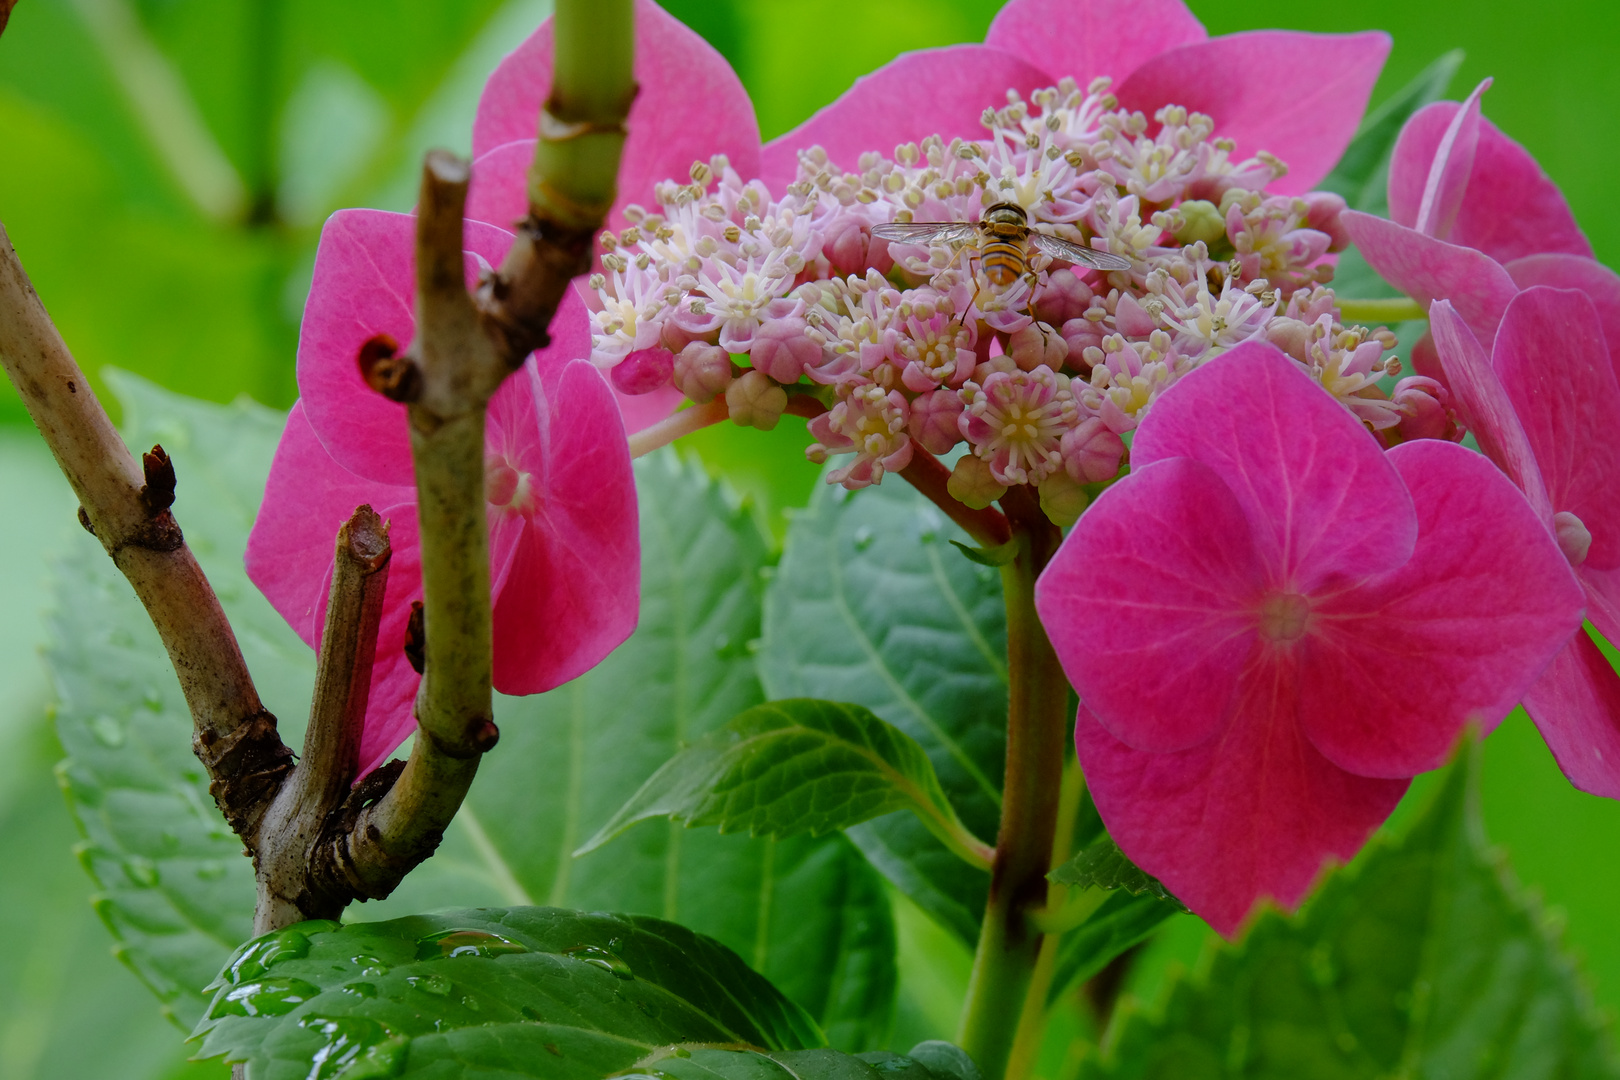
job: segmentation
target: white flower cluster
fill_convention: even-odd
[[[747,400],[750,423],[772,422],[758,405],[776,385],[815,397],[827,408],[811,421],[813,459],[853,454],[830,478],[858,488],[908,464],[917,447],[939,455],[965,440],[973,452],[958,463],[951,491],[980,506],[1017,484],[1038,485],[1048,507],[1074,503],[1074,489],[1116,476],[1129,432],[1159,393],[1197,365],[1246,340],[1266,339],[1283,349],[1375,430],[1435,416],[1437,386],[1411,379],[1386,396],[1378,381],[1399,372],[1390,332],[1342,325],[1331,289],[1331,255],[1348,243],[1337,219],[1346,203],[1329,192],[1289,198],[1264,192],[1286,167],[1268,153],[1237,161],[1209,117],[1169,104],[1153,115],[1123,111],[1101,78],[1083,91],[1070,80],[984,113],[987,138],[902,144],[891,158],[867,153],[847,172],[816,146],[801,152],[797,180],[778,196],[737,176],[723,157],[693,166],[690,183],[660,185],[657,211],[631,207],[632,228],[603,235],[603,272],[591,280],[598,300],[592,357],[629,393],[672,383],[693,401]],[[1031,228],[1079,246],[1126,256],[1132,268],[1107,272],[1059,265],[1030,248],[1024,273],[1007,285],[991,285],[974,242],[891,243],[872,235],[874,225],[977,221],[996,203],[1021,207]]]

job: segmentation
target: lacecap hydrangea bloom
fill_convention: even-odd
[[[1103,493],[1073,529],[1037,584],[1036,607],[1081,702],[1075,739],[1089,789],[1119,848],[1219,930],[1230,935],[1262,896],[1291,907],[1305,895],[1328,860],[1351,857],[1397,804],[1411,776],[1441,765],[1469,721],[1491,728],[1518,702],[1580,623],[1584,597],[1550,532],[1512,484],[1480,456],[1446,441],[1415,440],[1385,452],[1362,424],[1274,345],[1250,341],[1202,367],[1165,394],[1134,434],[1132,474]]]

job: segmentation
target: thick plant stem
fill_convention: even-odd
[[[974,509],[956,499],[947,489],[951,471],[936,457],[913,442],[912,460],[899,474],[980,544],[986,547],[996,547],[1006,543],[1012,535],[1006,516],[992,507]]]
[[[1428,319],[1427,310],[1415,301],[1405,297],[1392,298],[1364,299],[1338,298],[1342,318],[1347,322],[1356,322],[1376,325]]]
[[[534,212],[566,228],[598,229],[615,199],[618,164],[626,136],[625,122],[636,88],[633,76],[634,0],[557,0],[554,24],[556,51],[553,86],[543,109],[533,168],[529,177],[529,200]]]
[[[974,962],[958,1040],[989,1080],[1006,1078],[1022,1014],[1035,978],[1043,936],[1030,916],[1045,907],[1060,806],[1068,726],[1068,684],[1034,607],[1034,583],[1061,540],[1060,531],[1046,519],[1026,488],[1015,488],[1003,501],[1019,553],[1002,571],[1007,619],[1009,702],[1007,755],[1001,819],[988,901]]]

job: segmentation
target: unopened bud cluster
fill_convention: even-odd
[[[1405,380],[1389,395],[1378,383],[1399,373],[1392,334],[1342,324],[1331,288],[1331,255],[1349,243],[1338,221],[1345,200],[1329,192],[1290,197],[1265,194],[1286,167],[1269,153],[1238,160],[1209,117],[1172,105],[1147,116],[1121,109],[1101,78],[1084,91],[1069,80],[985,113],[983,140],[931,138],[897,147],[892,159],[868,152],[848,172],[817,146],[801,152],[797,180],[779,195],[738,177],[723,157],[693,166],[690,183],[659,185],[657,211],[630,207],[631,228],[603,235],[603,272],[591,280],[597,303],[592,357],[625,393],[645,392],[669,382],[697,403],[724,397],[738,422],[769,427],[787,404],[785,388],[815,396],[830,408],[810,422],[813,461],[849,454],[829,478],[855,489],[908,465],[917,446],[939,455],[967,442],[950,487],[962,501],[983,506],[1013,485],[1035,485],[1055,520],[1085,504],[1080,486],[1114,478],[1125,454],[1122,440],[1161,392],[1199,364],[1246,340],[1275,343],[1374,430],[1444,427],[1450,420],[1441,389],[1426,379]],[[1058,264],[1029,248],[1026,272],[1007,286],[988,282],[974,244],[885,242],[870,231],[883,223],[975,222],[997,202],[1021,206],[1033,228],[1078,245],[1125,256],[1133,267],[1109,272]]]

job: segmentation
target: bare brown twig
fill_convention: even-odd
[[[256,834],[259,818],[292,765],[291,752],[280,740],[274,718],[262,705],[227,619],[170,510],[176,477],[166,455],[156,446],[139,466],[117,433],[39,300],[4,230],[0,226],[0,360],[81,503],[79,520],[101,543],[143,603],[171,658],[194,722],[193,748],[211,776],[210,792],[232,828],[247,842]]]

